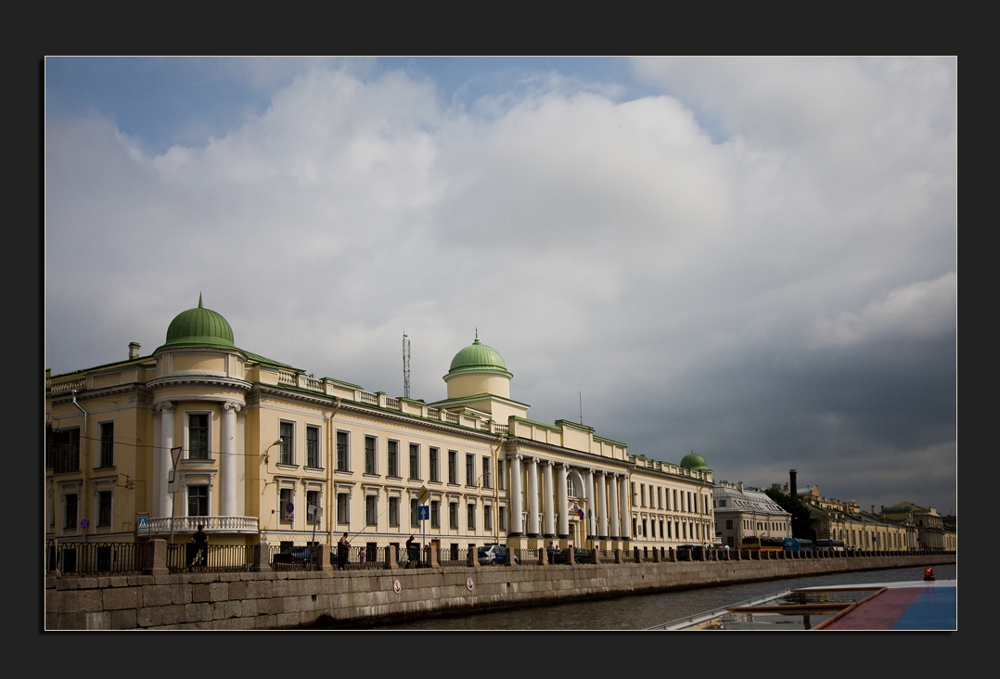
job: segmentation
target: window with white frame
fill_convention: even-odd
[[[466,454],[466,486],[476,486],[476,477],[475,454]]]
[[[432,482],[440,482],[439,465],[439,449],[435,447],[431,447],[429,450],[429,480]]]
[[[98,494],[98,517],[97,526],[108,528],[112,526],[112,491],[100,491]]]
[[[457,451],[449,450],[448,453],[448,483],[453,484],[457,484]]]
[[[366,525],[371,526],[376,526],[378,517],[377,508],[377,495],[365,495],[365,502]]]
[[[420,456],[420,445],[412,443],[409,446],[409,480],[420,480],[420,466],[419,462]]]
[[[483,516],[484,514],[483,528],[485,532],[492,532],[493,528],[493,524],[492,505],[488,504],[484,504],[484,509]]]
[[[501,505],[498,510],[498,529],[501,531],[507,531],[506,506]]]
[[[294,423],[283,421],[279,423],[279,437],[281,442],[278,462],[281,464],[290,465],[295,464],[294,459]]]
[[[505,459],[498,459],[497,464],[497,486],[499,490],[505,490],[506,488]]]
[[[292,523],[294,516],[294,505],[293,501],[294,493],[294,488],[281,488],[279,491],[279,508],[280,522],[285,523]]]
[[[188,427],[188,459],[209,459],[209,414],[205,413],[187,413]]]
[[[337,492],[337,520],[338,524],[350,524],[350,519],[349,509],[350,507],[350,495],[346,492]]]
[[[317,490],[306,490],[307,513],[306,514],[308,525],[318,525],[322,514],[321,497],[321,492]]]
[[[440,501],[436,500],[432,500],[430,504],[430,515],[431,527],[436,529],[440,528]]]
[[[632,506],[638,506],[638,498],[636,488],[636,482],[631,482]]]
[[[449,502],[449,527],[456,530],[459,528],[458,507],[458,502]]]
[[[377,474],[377,457],[376,437],[372,436],[365,436],[365,474]]]
[[[322,468],[320,450],[320,427],[310,425],[306,427],[306,466],[313,468]]]
[[[483,482],[483,489],[492,489],[492,477],[491,473],[492,467],[492,462],[490,456],[482,456]]]
[[[75,529],[77,524],[78,510],[78,495],[75,493],[68,493],[64,495],[64,529]]]
[[[399,527],[400,523],[399,511],[400,499],[399,497],[388,497],[388,503],[389,525],[393,527]]]
[[[413,497],[410,501],[410,524],[411,528],[415,528],[419,527],[419,500]]]
[[[105,468],[114,466],[114,421],[100,423],[99,428],[100,445],[99,458],[99,467]]]
[[[391,440],[387,442],[387,476],[392,477],[400,477],[399,468],[399,445],[398,441]]]
[[[209,489],[207,485],[189,485],[187,488],[187,498],[188,510],[187,515],[195,517],[202,516],[209,516]]]
[[[476,527],[476,505],[473,503],[469,503],[467,506],[467,530],[470,532],[475,531]]]
[[[349,432],[337,431],[337,464],[336,469],[340,471],[350,471],[349,462]]]

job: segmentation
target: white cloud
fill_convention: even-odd
[[[954,271],[933,280],[919,282],[886,291],[858,312],[845,312],[832,319],[827,318],[818,320],[810,333],[810,339],[815,346],[831,345],[836,346],[848,346],[878,339],[889,338],[902,341],[916,339],[936,339],[947,336],[955,331],[957,303],[957,277]]]

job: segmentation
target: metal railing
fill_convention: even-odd
[[[146,568],[149,543],[112,542],[108,543],[57,542],[49,539],[46,544],[45,571],[51,573],[57,570],[64,575],[91,575],[140,573]],[[206,553],[198,560],[194,543],[167,544],[167,567],[171,573],[194,572],[247,572],[256,570],[258,545],[208,545]],[[695,550],[674,550],[666,547],[660,555],[660,562],[710,561],[776,559],[850,558],[854,557],[954,555],[955,551],[919,550],[904,552],[861,551],[826,554],[815,552],[788,553],[778,552],[768,554],[732,549],[727,553],[721,549]],[[310,557],[304,546],[284,547],[266,545],[266,553],[260,556],[260,562],[276,570],[309,570],[314,568],[319,549]],[[395,545],[383,546],[366,545],[349,547],[346,568],[350,570],[385,569],[388,549],[398,549]],[[438,564],[443,567],[461,567],[469,565],[470,549],[453,545],[439,549]],[[510,549],[508,554],[521,566],[539,565],[540,548]],[[615,550],[603,549],[599,553],[600,564],[615,564]],[[622,563],[637,563],[635,547],[621,550]],[[410,560],[405,548],[400,545],[396,557],[397,567],[404,568]],[[418,565],[428,567],[432,562],[429,547],[424,547]],[[648,563],[655,561],[653,551],[645,553],[639,548],[639,562]],[[338,562],[337,546],[333,545],[329,551],[330,565],[336,569]]]

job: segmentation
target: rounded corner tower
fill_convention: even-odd
[[[168,327],[164,347],[172,346],[210,346],[224,348],[235,348],[233,332],[231,326],[222,315],[214,311],[204,308],[201,295],[199,296],[198,306],[180,313],[173,319]]]
[[[708,471],[709,469],[705,459],[700,455],[692,452],[681,459],[680,466],[693,471]]]
[[[443,378],[447,385],[447,399],[453,399],[486,394],[508,399],[510,395],[509,383],[513,376],[507,369],[502,356],[493,348],[479,342],[477,330],[474,342],[457,353],[451,363],[449,371]]]

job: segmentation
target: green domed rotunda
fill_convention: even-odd
[[[706,461],[701,455],[697,454],[692,451],[681,460],[680,465],[682,467],[694,471],[709,471]]]
[[[167,331],[165,346],[192,345],[204,345],[231,348],[235,348],[233,333],[231,326],[221,314],[203,307],[201,294],[199,296],[198,307],[182,312],[175,317],[170,324]]]
[[[473,344],[462,349],[456,354],[451,363],[448,375],[470,371],[497,371],[505,373],[509,376],[513,377],[507,370],[505,363],[501,355],[493,348],[483,344],[479,341],[477,332]]]

